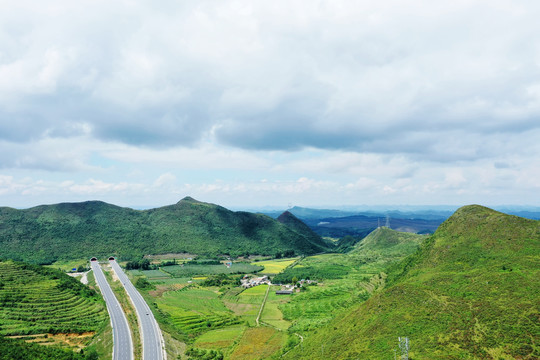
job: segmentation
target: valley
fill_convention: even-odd
[[[138,257],[119,255],[118,263],[142,296],[163,332],[166,359],[354,359],[359,358],[388,359],[401,352],[397,338],[406,338],[409,359],[533,359],[538,357],[539,321],[538,295],[540,222],[504,214],[476,205],[461,208],[441,224],[431,236],[397,231],[381,225],[359,240],[347,242],[347,251],[337,251],[345,247],[320,238],[290,212],[283,213],[275,226],[280,233],[293,233],[306,244],[313,244],[312,253],[301,253],[288,247],[272,248],[270,253],[248,254],[239,251],[239,255],[187,252],[183,246],[160,254],[154,252]],[[0,330],[3,335],[0,345],[15,351],[34,351],[34,343],[43,343],[44,339],[60,339],[52,334],[79,334],[80,344],[55,341],[55,345],[43,351],[61,351],[75,359],[110,359],[111,334],[103,301],[89,288],[54,268],[81,270],[82,257],[78,254],[71,259],[60,260],[47,268],[5,260],[0,263],[0,300],[4,305],[0,311]],[[131,306],[124,289],[116,274],[124,273],[119,269],[105,271],[105,277],[125,308]],[[78,304],[69,311],[84,311],[85,316],[71,316],[66,312],[67,319],[55,318],[56,309],[70,303]],[[128,309],[133,339],[140,338],[140,316]],[[38,317],[23,312],[30,308],[44,309],[49,315]],[[40,302],[31,298],[37,292],[51,293]],[[135,340],[135,359],[142,358],[142,350]],[[94,274],[90,271],[88,278],[90,287],[95,286]],[[213,213],[215,206],[194,203]],[[33,279],[25,286],[18,278]],[[316,251],[322,244],[328,249],[324,252]]]

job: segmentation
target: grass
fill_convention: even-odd
[[[265,274],[277,274],[281,272],[300,258],[293,258],[289,259],[276,259],[250,263],[253,265],[263,266],[265,268],[261,272]]]
[[[72,271],[73,268],[77,268],[81,265],[85,266],[83,267],[88,267],[88,263],[89,259],[87,258],[79,258],[81,259],[67,260],[60,260],[56,261],[50,265],[47,265],[47,267],[56,268],[54,269],[59,269],[66,272]]]
[[[288,301],[284,301],[277,306],[281,311],[285,320],[292,323],[290,331],[299,332],[306,336],[329,323],[336,315],[369,298],[374,291],[384,286],[384,274],[380,274],[390,265],[397,262],[415,251],[425,237],[412,234],[405,234],[388,229],[383,231],[379,229],[369,235],[366,245],[347,254],[321,254],[304,258],[293,267],[286,270],[274,278],[274,282],[290,282],[293,277],[299,279],[314,279],[320,283],[316,286],[309,286],[300,293],[291,294]]]
[[[237,346],[231,355],[231,359],[240,360],[265,359],[278,352],[283,346],[287,336],[282,332],[270,327],[262,326],[260,327],[248,328],[244,333]]]
[[[206,349],[215,349],[220,350],[227,349],[233,346],[235,342],[239,340],[246,328],[245,326],[234,325],[236,326],[232,326],[220,329],[210,331],[200,336],[194,343],[195,347]]]
[[[99,359],[108,359],[112,358],[113,343],[113,339],[112,328],[110,322],[111,321],[107,321],[104,327],[104,329],[94,336],[92,340],[89,344],[87,350],[95,350],[98,355]]]

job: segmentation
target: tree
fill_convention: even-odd
[[[144,259],[142,260],[141,260],[140,264],[140,268],[143,270],[149,270],[150,268],[150,261],[148,259]]]

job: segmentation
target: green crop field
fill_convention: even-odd
[[[231,291],[225,294],[222,299],[225,305],[234,312],[237,316],[241,316],[249,325],[254,326],[256,318],[265,295],[267,287],[267,285],[262,285],[254,287],[242,291],[240,289],[236,291]],[[239,294],[238,291],[241,291]]]
[[[261,315],[261,321],[265,323],[275,327],[281,330],[287,330],[291,326],[291,322],[285,320],[282,312],[279,307],[289,302],[291,296],[287,295],[276,295],[275,291],[280,287],[272,286],[267,299],[265,306]]]
[[[131,275],[136,276],[145,276],[149,281],[152,280],[159,280],[168,279],[172,276],[170,274],[163,271],[157,270],[128,270]]]
[[[153,284],[157,285],[162,284],[167,285],[184,284],[188,284],[189,281],[193,281],[191,277],[181,278],[172,278],[168,277],[170,278],[148,278],[149,281]]]
[[[200,276],[218,274],[244,274],[257,272],[263,269],[263,267],[246,263],[233,263],[229,269],[224,265],[191,265],[188,263],[183,266],[178,265],[166,266],[161,268],[161,270],[168,273],[173,277],[193,277],[198,275]]]
[[[205,289],[187,288],[179,290],[166,292],[162,296],[155,298],[155,302],[159,310],[170,318],[172,323],[177,329],[183,333],[193,337],[213,329],[219,328],[238,323],[241,320],[233,314],[223,303],[214,292]]]
[[[232,346],[235,341],[239,339],[242,335],[246,328],[245,326],[234,325],[234,326],[227,327],[220,329],[210,331],[200,336],[194,343],[195,346],[200,348],[207,349],[226,349]]]
[[[291,259],[281,259],[269,260],[257,262],[253,262],[252,265],[264,266],[262,273],[267,274],[277,274],[281,272],[286,268],[295,262],[299,258],[293,258]]]

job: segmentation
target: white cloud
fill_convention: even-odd
[[[14,204],[22,194],[44,201],[91,196],[118,199],[129,193],[131,203],[168,202],[173,197],[195,193],[229,203],[259,201],[326,203],[394,201],[416,202],[476,200],[477,193],[503,201],[538,202],[538,197],[526,195],[538,189],[540,90],[540,48],[540,27],[536,15],[540,6],[534,1],[478,0],[441,3],[418,0],[408,2],[284,1],[264,2],[236,1],[160,2],[50,1],[37,3],[24,1],[2,1],[0,36],[0,170],[6,177],[0,183],[0,195]]]

